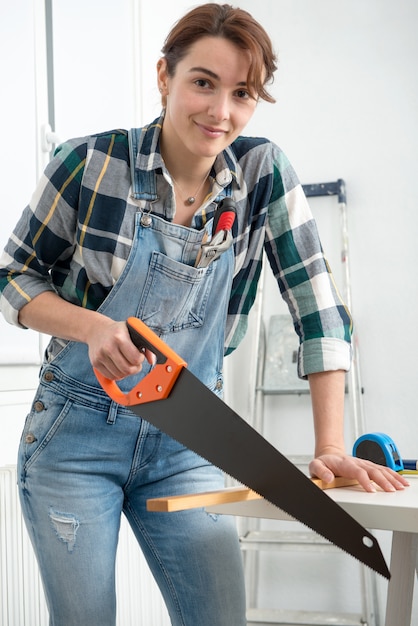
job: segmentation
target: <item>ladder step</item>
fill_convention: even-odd
[[[253,530],[240,537],[241,550],[258,550],[269,549],[303,551],[311,550],[312,551],[334,551],[341,552],[340,549],[319,535],[309,531],[273,531]]]
[[[306,395],[310,394],[310,389],[306,386],[295,387],[291,388],[290,387],[286,388],[266,387],[259,387],[255,390],[267,395]]]
[[[286,455],[288,459],[289,460],[294,464],[298,466],[301,470],[301,467],[308,466],[309,464],[312,460],[312,455],[306,455],[300,454],[298,455]]]
[[[288,626],[293,626],[297,625],[304,626],[311,626],[315,625],[320,626],[366,626],[360,614],[344,613],[333,613],[298,611],[266,609],[253,609],[249,608],[247,611],[247,626],[269,626],[273,625]]]

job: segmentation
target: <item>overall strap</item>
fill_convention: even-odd
[[[138,151],[138,146],[142,143],[143,135],[146,129],[140,128],[133,128],[128,131],[128,137],[130,160],[131,181],[133,197],[138,200],[155,201],[158,199],[156,191],[156,176],[154,171],[147,171],[137,168],[136,166]]]

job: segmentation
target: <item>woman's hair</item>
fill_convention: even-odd
[[[190,11],[175,24],[166,39],[162,51],[166,60],[168,75],[174,76],[177,64],[186,56],[190,47],[197,41],[203,37],[221,37],[228,40],[243,50],[249,50],[251,57],[248,79],[249,87],[258,97],[269,102],[275,102],[274,98],[266,91],[265,86],[273,81],[273,73],[277,68],[276,63],[277,59],[272,47],[272,42],[263,27],[247,12],[227,4],[208,3],[196,7]]]

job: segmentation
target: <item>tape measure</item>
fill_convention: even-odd
[[[393,439],[386,434],[379,432],[376,432],[363,435],[356,440],[353,447],[353,456],[371,461],[377,464],[386,466],[398,472],[417,472],[418,468],[418,461],[410,459],[403,460]]]
[[[353,456],[372,461],[380,465],[386,466],[396,471],[403,471],[404,465],[401,456],[395,443],[391,437],[383,433],[377,432],[363,435],[356,440],[353,447]]]

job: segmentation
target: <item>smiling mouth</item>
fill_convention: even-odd
[[[209,137],[218,138],[226,135],[227,131],[222,129],[216,128],[215,128],[201,124],[196,124],[203,133],[204,134]]]

